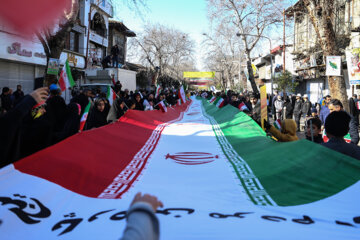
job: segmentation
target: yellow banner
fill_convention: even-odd
[[[261,125],[264,130],[264,120],[268,121],[267,115],[268,117],[267,108],[267,98],[266,87],[265,85],[261,87],[260,88],[260,93],[261,109]]]
[[[215,76],[215,72],[183,72],[183,77],[186,78],[214,78]]]

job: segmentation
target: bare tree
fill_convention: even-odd
[[[137,35],[139,36],[130,43],[132,54],[138,56],[143,64],[150,66],[153,69],[159,66],[159,76],[165,74],[174,78],[182,79],[182,68],[187,65],[193,65],[194,42],[190,39],[189,35],[176,29],[167,27],[159,24],[155,25],[151,25],[145,26],[144,31]]]
[[[207,56],[206,60],[206,64],[208,67],[210,69],[221,72],[221,85],[225,90],[228,86],[232,89],[236,88],[234,80],[236,75],[239,75],[239,69],[240,65],[239,58],[239,54],[243,54],[240,48],[239,40],[236,36],[236,31],[228,25],[219,24],[213,34],[202,34],[206,37],[203,43],[204,47]]]
[[[79,4],[78,0],[72,0],[71,8],[68,12],[64,12],[62,18],[59,22],[59,25],[53,28],[45,27],[35,33],[42,45],[47,58],[47,65],[45,69],[44,85],[48,86],[52,83],[57,82],[57,76],[53,75],[46,75],[49,59],[52,58],[59,59],[62,52],[65,46],[65,42],[66,36],[71,30],[75,24],[77,15],[79,8]]]
[[[213,24],[218,25],[227,25],[234,26],[240,35],[243,43],[247,61],[247,68],[252,88],[254,93],[258,93],[259,92],[255,82],[251,61],[251,53],[261,38],[267,30],[270,30],[273,25],[281,22],[282,18],[281,12],[277,9],[282,9],[283,0],[251,0],[253,1],[245,0],[208,0],[208,7],[209,17]],[[273,7],[277,5],[277,8]]]
[[[324,57],[329,56],[340,55],[340,49],[337,43],[336,32],[336,27],[334,23],[335,17],[336,0],[303,0],[303,2],[313,25],[323,53]],[[332,76],[328,78],[329,87],[331,96],[338,99],[343,103],[344,107],[348,110],[349,107],[345,80],[343,77],[338,77]]]

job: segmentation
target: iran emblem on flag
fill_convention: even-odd
[[[107,98],[109,101],[110,106],[112,106],[113,103],[116,98],[116,94],[114,90],[109,86],[108,85],[107,94]]]
[[[165,101],[161,101],[159,104],[159,106],[162,112],[167,112],[167,108],[164,102]]]
[[[224,105],[224,99],[220,97],[219,101],[216,103],[216,105],[218,108],[222,108]]]
[[[62,92],[69,88],[74,86],[75,84],[74,80],[73,80],[70,67],[68,62],[66,59],[65,64],[60,74],[59,85]]]
[[[79,131],[82,131],[84,128],[88,115],[91,105],[91,101],[89,101],[89,102],[85,109],[80,121],[80,126]]]
[[[241,102],[238,107],[240,111],[249,111],[249,110],[246,105],[245,103]]]
[[[181,99],[182,103],[185,103],[186,102],[186,98],[185,93],[183,86],[181,86],[179,90],[179,99]]]

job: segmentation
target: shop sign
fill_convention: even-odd
[[[103,38],[103,37],[97,34],[92,31],[90,31],[90,35],[89,37],[90,41],[92,41],[96,43],[106,47],[108,46],[108,42],[107,38]]]
[[[360,80],[350,80],[350,84],[353,85],[360,85]]]
[[[16,61],[29,63],[41,65],[46,65],[46,56],[43,51],[42,46],[43,45],[30,42],[26,40],[21,41],[17,41],[17,39],[11,39],[3,35],[0,35],[0,39],[2,47],[0,47],[0,58]]]
[[[58,75],[60,64],[60,63],[59,59],[56,59],[50,58],[48,63],[47,74],[52,75]]]
[[[85,67],[85,57],[80,55],[78,55],[74,53],[66,52],[62,52],[60,56],[60,64],[63,65],[65,64],[66,60],[68,60],[70,66],[73,67],[81,69],[84,69]]]
[[[360,79],[360,59],[359,61],[360,55],[360,48],[355,48],[350,51],[346,51],[346,57],[347,65],[349,80],[350,84],[358,84],[358,83]]]
[[[341,56],[327,56],[326,59],[326,76],[341,76]]]

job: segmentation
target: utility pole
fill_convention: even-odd
[[[285,22],[286,18],[285,20],[286,17],[285,14],[285,10],[284,8],[283,15],[283,73],[285,73],[286,60],[285,56],[286,48],[286,38],[285,40],[286,36],[285,36],[286,34]]]
[[[87,34],[86,51],[86,55],[85,70],[88,66],[89,56],[89,47],[90,31],[91,22],[92,6],[90,1],[90,7],[88,15],[88,21]]]

